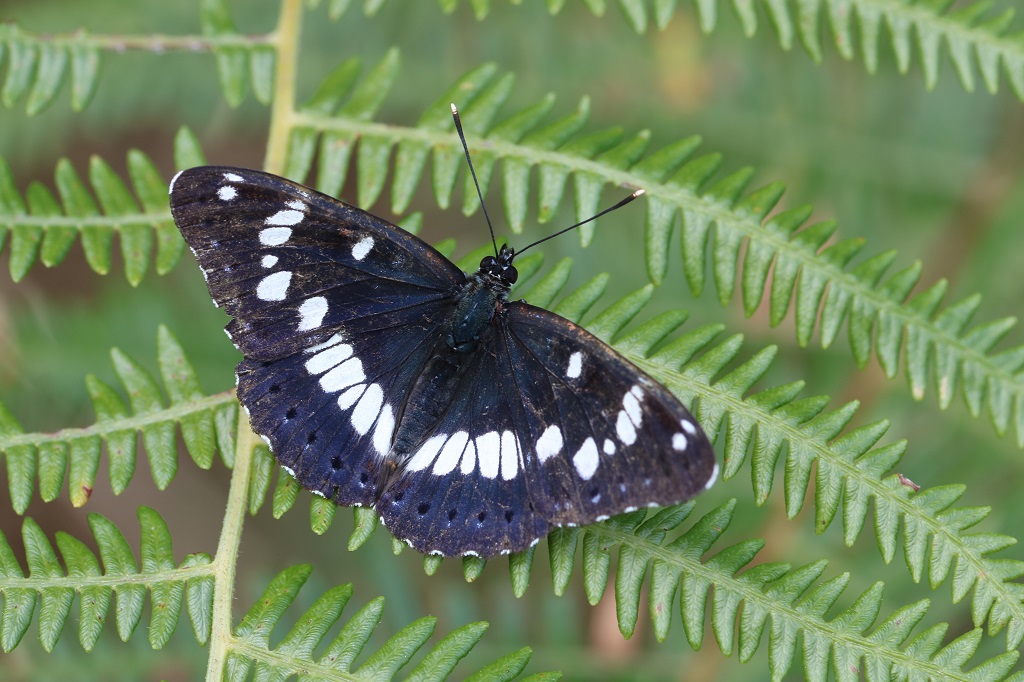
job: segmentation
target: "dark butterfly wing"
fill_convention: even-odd
[[[535,460],[528,469],[530,498],[538,512],[554,524],[585,524],[644,506],[677,504],[693,497],[712,485],[719,472],[711,442],[677,397],[586,330],[549,311],[517,301],[508,305],[505,336],[510,364],[520,370],[514,374],[515,390],[522,400],[524,417],[520,432]]]
[[[718,469],[711,445],[699,425],[675,396],[586,330],[550,312],[521,302],[509,303],[504,321],[509,364],[519,369],[514,373],[515,390],[523,405],[524,420],[518,429],[534,458],[537,475],[530,478],[530,496],[536,511],[555,525],[588,524],[638,507],[675,504],[698,494],[714,483]]]
[[[449,555],[471,553],[487,556],[524,549],[558,525],[582,525],[643,506],[674,504],[689,499],[712,484],[718,471],[711,445],[688,411],[671,393],[584,329],[550,312],[522,303],[509,303],[495,317],[473,367],[465,374],[449,412],[385,490],[377,509],[388,529],[418,549]]]
[[[530,501],[529,454],[518,432],[516,414],[522,412],[522,404],[514,391],[509,391],[512,369],[497,340],[498,328],[492,325],[453,393],[454,398],[436,426],[398,467],[376,508],[388,530],[420,551],[445,555],[477,554],[484,557],[523,549],[550,531],[550,523],[535,511]]]
[[[198,167],[180,173],[171,184],[171,208],[174,219],[198,260],[215,303],[233,317],[226,331],[245,358],[238,366],[238,397],[249,413],[253,429],[268,441],[281,463],[292,471],[303,486],[343,504],[372,504],[396,420],[407,388],[427,361],[466,276],[426,243],[381,219],[287,180],[257,171],[220,167]]]

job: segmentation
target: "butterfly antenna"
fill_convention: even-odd
[[[493,228],[482,194],[472,162],[465,136],[463,130],[459,113],[455,104],[451,103],[451,109],[454,122],[464,150],[467,161],[480,202],[490,233],[496,257],[499,255]]]
[[[528,249],[533,247],[592,221],[606,214],[623,207],[644,194],[646,190],[638,189],[631,194],[614,205],[605,209],[593,216],[532,243],[518,250],[516,254],[518,256]]]

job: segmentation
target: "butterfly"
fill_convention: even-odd
[[[242,168],[203,166],[181,171],[170,183],[170,204],[174,220],[197,259],[215,304],[232,318],[225,331],[244,358],[236,368],[237,394],[255,432],[265,439],[283,468],[307,489],[340,505],[372,507],[392,534],[425,554],[490,556],[527,549],[557,526],[589,524],[638,507],[673,504],[690,498],[711,485],[719,472],[711,445],[699,425],[675,396],[581,326],[546,310],[507,297],[517,278],[514,250],[505,245],[469,276],[424,241],[379,217],[278,176]]]

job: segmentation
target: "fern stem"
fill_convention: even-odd
[[[248,498],[248,490],[253,451],[256,444],[256,437],[251,429],[247,418],[240,413],[238,423],[238,432],[235,458],[226,510],[215,558],[212,564],[214,572],[214,593],[207,680],[211,682],[222,679],[227,654],[232,644],[232,606],[238,555]]]
[[[118,53],[133,50],[161,53],[171,51],[202,52],[211,52],[216,48],[230,47],[249,48],[270,43],[272,39],[272,35],[262,34],[245,35],[234,33],[215,35],[174,35],[154,33],[137,35],[127,34],[92,34],[82,30],[57,33],[35,33],[24,30],[16,24],[8,24],[0,28],[0,42],[17,40],[24,43],[35,43],[55,45],[61,47],[84,47],[97,48]]]
[[[146,427],[169,421],[179,422],[186,417],[215,409],[224,404],[236,401],[235,389],[203,397],[175,403],[161,410],[101,421],[86,427],[71,427],[48,433],[36,432],[6,435],[0,438],[0,453],[13,447],[25,445],[39,446],[51,443],[67,442],[91,436],[99,436],[106,438],[114,433],[124,431],[142,431]]]
[[[278,25],[273,35],[273,41],[276,47],[276,69],[267,147],[264,162],[264,170],[273,173],[280,174],[284,172],[289,136],[295,122],[295,87],[301,32],[302,6],[301,0],[282,0]]]

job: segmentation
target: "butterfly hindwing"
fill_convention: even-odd
[[[517,368],[510,380],[522,404],[525,418],[518,428],[529,456],[531,498],[537,511],[555,525],[582,525],[643,506],[674,504],[701,493],[717,477],[717,466],[710,443],[691,415],[670,392],[580,326],[550,312],[521,302],[508,303],[503,321],[510,365]]]
[[[429,359],[438,325],[425,323],[419,318],[425,308],[444,309],[443,305],[423,306],[402,312],[415,314],[418,319],[397,320],[398,312],[389,313],[394,323],[383,328],[349,333],[341,330],[325,342],[286,357],[270,361],[244,359],[237,368],[238,398],[248,411],[252,428],[267,439],[278,459],[303,486],[342,505],[373,505],[385,475],[383,465],[391,445],[391,438],[407,389]]]
[[[530,494],[533,470],[529,466],[529,456],[516,428],[522,420],[522,405],[509,389],[511,366],[497,338],[501,328],[492,324],[481,344],[492,351],[476,353],[453,391],[440,419],[416,447],[406,454],[382,495],[377,510],[388,530],[420,551],[449,555],[470,554],[489,556],[523,549],[550,531],[550,523],[534,509]],[[419,406],[407,405],[407,411]]]
[[[421,551],[489,556],[524,549],[558,525],[583,525],[638,507],[676,503],[696,495],[713,482],[717,468],[710,444],[687,410],[665,389],[584,329],[547,311],[519,302],[506,304],[494,318],[480,345],[489,349],[479,354],[456,388],[442,419],[396,473],[376,507],[388,529]]]

